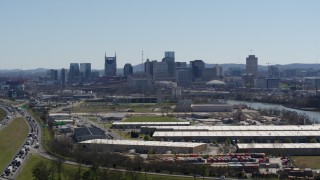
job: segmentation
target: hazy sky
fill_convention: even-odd
[[[320,0],[314,0],[267,0],[263,1],[251,0],[118,0],[111,1],[65,0],[46,1],[40,0],[16,1],[12,0],[1,0],[0,5],[0,69],[7,69],[18,68],[27,69],[40,67],[47,68],[68,68],[71,62],[91,62],[93,68],[104,69],[104,55],[106,51],[108,56],[112,56],[117,52],[118,68],[129,62],[134,65],[142,62],[141,51],[144,50],[144,57],[153,60],[162,60],[165,51],[175,51],[176,61],[187,61],[201,59],[208,63],[245,63],[245,59],[248,54],[255,54],[259,59],[259,65],[266,65],[267,61],[272,64],[305,63],[320,63]]]

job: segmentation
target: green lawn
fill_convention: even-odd
[[[7,115],[6,111],[1,108],[0,109],[0,121],[2,121]]]
[[[303,168],[308,168],[306,167],[310,168],[315,169],[320,169],[320,156],[292,156],[291,159],[292,159],[294,164],[298,167]]]
[[[45,162],[48,166],[51,166],[52,162],[52,161],[45,159],[41,157],[36,154],[31,154],[27,162],[22,168],[19,175],[18,174],[17,180],[28,180],[33,179],[32,172],[33,167],[39,162],[41,161]],[[143,173],[139,175],[139,179],[150,180],[190,180],[194,178],[185,178],[169,176],[150,175],[146,175]],[[71,165],[67,164],[63,164],[62,169],[61,178],[62,180],[66,179],[70,179],[72,175],[78,171],[78,166]],[[87,172],[88,168],[82,167],[82,175],[86,170]],[[57,174],[56,172],[53,179],[58,179]],[[128,175],[126,179],[126,180],[130,180],[132,178]],[[125,177],[125,174],[123,172],[122,177]]]
[[[132,116],[128,118],[123,121],[124,122],[179,122],[181,121],[177,119],[172,117],[164,116]]]
[[[36,121],[40,123],[40,125],[42,128],[42,137],[44,148],[46,151],[50,152],[50,142],[52,141],[53,137],[50,133],[48,128],[46,127],[43,128],[44,124],[38,113],[35,112],[29,109],[28,112],[31,116],[35,118]]]
[[[42,137],[44,148],[46,151],[51,152],[51,148],[49,147],[51,142],[53,138],[53,137],[50,133],[48,129],[49,128],[43,128],[42,131]]]
[[[53,161],[43,158],[36,154],[30,154],[30,156],[26,164],[24,165],[23,166],[21,171],[17,178],[17,180],[28,180],[33,179],[32,172],[33,167],[38,163],[38,162],[43,161],[49,166],[51,166]],[[71,165],[67,164],[63,164],[62,171],[61,175],[62,179],[70,179],[70,176],[75,172],[78,170],[78,166]],[[83,167],[82,167],[82,172],[83,172],[88,169]],[[56,172],[55,175],[54,179],[58,179],[57,174]]]
[[[13,119],[11,123],[10,123],[0,131],[0,151],[1,149],[0,158],[0,170],[3,170],[13,158],[17,152],[23,144],[25,140],[28,135],[28,126],[26,122],[23,118],[15,118],[17,119]]]
[[[161,104],[143,103],[137,104],[126,104],[110,105],[106,105],[109,103],[102,103],[96,102],[98,103],[86,102],[82,102],[82,103],[76,106],[74,106],[71,108],[71,112],[75,113],[80,112],[92,113],[107,112],[124,112],[128,109],[130,109],[134,111],[135,112],[141,112],[139,113],[148,112],[154,112],[154,109],[159,108],[157,109],[161,108],[160,109],[165,106],[168,107],[169,107],[175,104],[171,104],[169,103]],[[161,112],[161,111],[162,110],[158,111]]]

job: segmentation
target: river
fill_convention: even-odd
[[[310,111],[306,111],[290,108],[282,106],[283,105],[275,104],[264,103],[256,102],[242,101],[232,100],[227,100],[227,103],[230,104],[234,105],[235,104],[245,104],[249,107],[256,110],[260,108],[262,109],[265,108],[269,109],[270,108],[276,108],[280,110],[284,109],[285,110],[294,111],[300,114],[305,114],[310,117],[310,120],[314,120],[317,122],[315,123],[320,123],[320,112]]]

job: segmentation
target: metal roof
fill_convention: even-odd
[[[257,143],[245,144],[243,143],[239,144],[238,142],[237,147],[240,149],[271,149],[275,148],[292,149],[299,149],[308,148],[308,149],[315,148],[319,148],[320,150],[320,143],[270,143],[267,144],[263,143],[264,144]]]
[[[158,131],[154,132],[153,137],[270,137],[268,136],[275,137],[303,137],[312,136],[312,137],[316,136],[320,136],[320,130],[318,131]]]
[[[66,113],[51,113],[50,112],[49,117],[60,116],[72,116],[70,114]]]
[[[197,130],[202,131],[320,131],[320,125],[265,125],[261,126],[255,125],[252,125],[248,126],[143,126],[141,127],[155,128],[158,130],[156,131],[161,131],[163,129],[169,129],[183,131],[188,131],[193,130],[193,131]]]
[[[146,126],[150,125],[148,126],[153,125],[190,125],[190,122],[114,122],[113,125],[148,125]]]
[[[89,140],[80,142],[80,144],[99,144],[118,145],[123,145],[142,146],[156,146],[175,147],[188,147],[193,148],[202,145],[207,145],[204,143],[197,143],[179,142],[172,142],[154,141],[146,141],[128,140],[118,140],[100,139],[92,139],[94,140]]]

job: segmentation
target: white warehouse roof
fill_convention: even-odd
[[[202,131],[320,131],[320,125],[276,125],[278,126],[272,125],[259,126],[255,125],[251,125],[249,126],[147,126],[149,128],[155,128],[158,130],[156,131],[161,131],[163,129],[169,129],[183,131],[197,130]],[[146,127],[145,126],[141,126],[144,127]]]
[[[237,147],[240,149],[253,149],[251,148],[260,149],[271,149],[276,148],[293,149],[299,149],[306,148],[310,149],[315,148],[320,148],[320,143],[274,143],[270,144],[269,142],[268,144],[262,143],[264,144],[257,143],[245,144],[243,143],[239,144],[238,142]]]
[[[197,143],[179,142],[172,142],[154,141],[146,141],[128,140],[118,140],[100,139],[92,139],[94,140],[89,140],[80,142],[79,144],[99,144],[118,145],[124,145],[143,146],[154,146],[173,147],[189,147],[191,148],[196,147],[201,145],[205,145],[205,143]]]
[[[113,125],[144,125],[149,126],[156,125],[154,126],[161,125],[159,126],[164,125],[190,125],[190,122],[114,122]]]
[[[275,137],[297,137],[302,136],[300,137],[313,136],[320,136],[320,131],[155,131],[153,135],[153,137],[266,137],[270,136]]]

